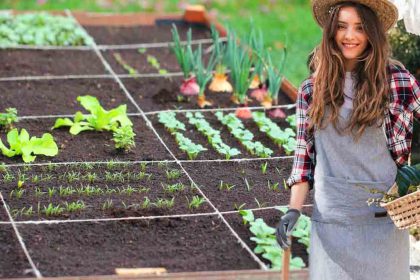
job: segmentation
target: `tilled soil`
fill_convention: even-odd
[[[121,267],[127,268],[144,267],[165,267],[169,272],[192,271],[221,270],[258,269],[258,265],[245,250],[241,247],[223,222],[213,215],[212,217],[198,217],[152,220],[146,221],[132,221],[60,224],[56,225],[20,225],[19,227],[30,253],[42,272],[44,276],[110,275],[115,273],[114,269]]]
[[[141,43],[142,44],[147,43],[172,42],[172,32],[171,34],[172,24],[176,25],[181,40],[183,41],[187,40],[187,32],[190,27],[192,29],[192,40],[212,38],[208,28],[205,26],[197,24],[190,24],[176,20],[157,20],[156,25],[152,26],[83,26],[94,39],[97,44],[104,45],[135,44]]]
[[[205,194],[220,211],[231,211],[239,208],[248,209],[273,206],[287,205],[290,198],[290,191],[284,188],[283,183],[288,177],[291,171],[292,159],[268,160],[266,174],[262,173],[261,165],[265,163],[265,160],[237,162],[223,162],[183,163],[187,171],[192,177],[194,181],[198,184]],[[304,204],[309,204],[313,202],[312,194],[311,192]],[[270,190],[268,185],[272,186],[277,183],[279,184]],[[226,185],[233,186],[229,191]],[[224,186],[220,187],[222,181]]]
[[[59,75],[79,75],[108,74],[99,58],[94,51],[82,50],[30,50],[11,49],[7,50],[0,50],[1,63],[2,67],[0,67],[0,77],[36,76]]]
[[[143,166],[139,164],[111,164],[75,165],[54,165],[13,168],[6,173],[12,175],[12,179],[2,174],[2,193],[15,220],[36,220],[106,218],[168,215],[213,212],[215,211],[205,202],[197,208],[188,206],[194,196],[202,197],[196,189],[192,187],[188,178],[176,164],[148,164]],[[62,207],[64,211],[58,214],[48,215],[44,212],[49,204]],[[66,210],[66,205],[74,202],[84,203],[85,209],[73,211]],[[156,205],[158,199],[170,200],[174,199],[174,207],[164,207]],[[183,189],[170,191],[168,186],[182,183]],[[18,212],[19,210],[33,208],[33,213],[29,215]],[[97,189],[97,193],[81,192],[86,187]],[[179,173],[178,178],[169,177],[168,172]],[[25,190],[20,199],[15,193],[20,190]],[[73,193],[69,194],[63,190],[71,188]],[[18,187],[18,181],[24,181],[23,186]],[[144,204],[147,199],[150,201],[148,205]]]
[[[87,113],[77,100],[77,96],[90,95],[96,97],[104,108],[108,110],[115,108],[120,105],[127,104],[127,113],[134,113],[138,111],[126,96],[118,84],[114,79],[68,79],[64,80],[49,80],[27,81],[14,81],[0,82],[0,92],[2,92],[2,101],[0,107],[0,111],[2,112],[9,107],[17,108],[19,116],[28,116],[73,114],[77,111],[81,111]]]
[[[11,225],[0,225],[0,246],[1,250],[0,267],[0,278],[13,277],[34,277],[35,275],[31,273],[31,267],[18,241],[14,231]]]

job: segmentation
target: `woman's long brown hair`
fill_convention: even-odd
[[[312,103],[308,110],[309,118],[309,129],[320,128],[325,128],[327,122],[331,122],[336,130],[341,133],[337,126],[339,108],[343,105],[344,101],[343,89],[345,76],[344,58],[335,40],[335,35],[337,31],[339,12],[342,7],[355,7],[359,16],[368,39],[368,46],[362,55],[358,58],[358,62],[354,70],[355,78],[355,96],[353,102],[353,111],[346,130],[351,132],[357,141],[368,126],[377,125],[382,125],[386,108],[388,103],[389,89],[387,69],[387,64],[389,63],[390,49],[383,27],[376,15],[372,10],[360,4],[352,2],[343,2],[334,7],[331,11],[329,24],[324,27],[322,41],[316,50],[311,63],[314,70],[314,90]],[[328,107],[331,112],[328,119],[323,119]]]

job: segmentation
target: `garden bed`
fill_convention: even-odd
[[[46,132],[52,133],[60,151],[56,157],[37,156],[35,164],[23,164],[20,157],[7,158],[3,156],[0,177],[5,205],[0,204],[0,247],[8,257],[0,259],[0,277],[30,277],[42,274],[43,277],[113,275],[117,267],[165,267],[175,280],[179,272],[201,272],[184,275],[189,279],[203,279],[204,275],[226,279],[245,279],[245,274],[237,271],[244,270],[255,279],[273,279],[279,272],[255,271],[262,268],[266,270],[269,263],[253,253],[255,245],[251,240],[249,229],[242,223],[237,209],[257,209],[255,217],[263,217],[270,226],[275,226],[281,215],[278,210],[260,209],[288,204],[289,194],[282,186],[291,171],[292,159],[251,120],[243,121],[244,127],[254,135],[254,139],[273,151],[271,158],[262,159],[248,151],[216,117],[213,111],[203,111],[203,116],[220,135],[226,144],[239,150],[241,154],[228,160],[213,149],[206,138],[189,121],[186,112],[177,112],[177,116],[186,126],[184,136],[209,149],[192,160],[180,149],[174,138],[158,120],[159,110],[176,109],[197,109],[196,99],[179,102],[176,97],[182,77],[163,73],[149,62],[146,56],[151,55],[159,62],[160,69],[170,73],[180,71],[168,46],[144,48],[139,51],[137,46],[127,46],[117,50],[108,45],[163,43],[171,41],[170,26],[167,16],[153,26],[138,25],[140,17],[129,18],[136,26],[121,26],[91,25],[95,17],[76,14],[79,21],[93,37],[114,72],[120,75],[128,73],[115,59],[116,52],[141,75],[121,78],[111,76],[93,50],[55,50],[5,49],[0,51],[6,60],[0,70],[0,77],[107,74],[107,77],[91,79],[87,77],[16,81],[0,81],[0,89],[3,93],[2,111],[11,106],[16,108],[21,119],[14,127],[26,129],[31,136],[40,136]],[[70,134],[68,127],[51,130],[58,115],[72,115],[77,111],[87,113],[75,99],[86,94],[96,96],[106,111],[125,103],[133,126],[135,146],[131,151],[116,150],[110,131],[84,131],[77,135]],[[236,106],[228,100],[230,95],[206,91],[207,98],[216,101],[212,108],[227,108],[226,114],[234,111]],[[288,115],[293,114],[293,87],[290,95],[290,87],[281,91],[279,104],[291,106],[283,111]],[[209,39],[208,24],[193,25],[193,39]],[[293,247],[293,255],[302,257],[307,265],[307,255],[304,247],[296,243]],[[34,265],[30,265],[15,235],[21,236]],[[178,17],[176,22],[183,40],[189,23],[182,23]],[[291,279],[306,279],[308,273],[304,270],[292,273]],[[272,120],[280,129],[290,128],[289,123],[283,120]],[[6,143],[6,133],[1,133],[1,140]],[[98,22],[104,23],[104,17],[99,17]],[[313,198],[309,197],[306,203],[310,204]],[[310,215],[310,206],[305,213]]]

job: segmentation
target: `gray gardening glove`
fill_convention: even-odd
[[[276,228],[276,235],[278,244],[280,245],[282,249],[286,250],[287,249],[291,246],[290,242],[288,238],[292,233],[295,226],[301,214],[299,210],[291,208],[281,217],[280,222]]]

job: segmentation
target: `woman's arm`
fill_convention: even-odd
[[[301,211],[308,192],[309,190],[309,183],[307,182],[302,182],[294,185],[291,189],[291,196],[290,201],[289,208],[297,209],[297,210]]]
[[[296,107],[296,147],[291,175],[287,181],[287,186],[292,188],[292,193],[290,203],[291,208],[301,209],[307,193],[313,183],[315,148],[313,144],[313,137],[307,134],[307,109],[308,111],[313,86],[312,79],[308,79],[302,83],[302,84],[298,91],[298,95]]]

